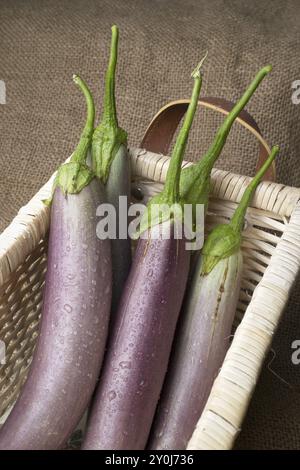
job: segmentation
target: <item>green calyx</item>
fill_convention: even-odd
[[[78,76],[74,75],[73,80],[79,87],[83,93],[86,99],[87,109],[87,114],[86,123],[81,135],[80,140],[68,163],[61,165],[58,169],[56,177],[54,181],[52,195],[56,187],[60,187],[64,194],[78,194],[84,187],[88,185],[95,176],[93,172],[86,164],[87,153],[91,144],[93,132],[95,110],[93,98],[89,89],[85,82]],[[50,205],[52,200],[52,196],[49,200],[44,201],[46,205]]]
[[[127,135],[125,131],[118,127],[114,127],[109,123],[101,123],[94,132],[92,143],[92,159],[93,169],[97,177],[106,185],[109,176],[111,164],[121,145],[127,145]]]
[[[274,160],[279,151],[279,146],[274,146],[268,158],[247,187],[237,208],[234,213],[232,218],[229,224],[220,224],[216,226],[208,236],[204,244],[202,251],[203,258],[202,269],[202,274],[205,275],[209,273],[217,264],[221,260],[229,257],[240,249],[242,238],[241,234],[243,229],[246,212],[256,189],[262,178]]]
[[[210,175],[214,164],[220,155],[233,124],[240,113],[247,104],[257,88],[266,75],[271,71],[272,68],[269,64],[260,70],[241,98],[231,110],[218,130],[214,140],[205,155],[195,164],[183,170],[181,175],[180,184],[180,193],[183,201],[188,204],[203,204],[207,207],[210,188]]]
[[[202,266],[202,274],[208,274],[216,265],[221,259],[227,258],[237,251],[239,250],[241,242],[241,233],[236,231],[232,228],[230,224],[220,224],[215,227],[206,240],[202,250],[203,261]]]
[[[191,75],[194,80],[194,85],[191,100],[181,128],[179,133],[172,153],[164,187],[161,193],[151,199],[148,204],[140,224],[139,233],[146,231],[149,228],[162,223],[170,219],[182,220],[182,208],[183,202],[180,193],[179,187],[181,171],[181,166],[189,134],[197,107],[198,100],[201,88],[202,82],[201,68],[206,56],[205,56],[198,65]]]
[[[106,185],[109,175],[111,164],[121,145],[127,145],[127,133],[122,129],[118,125],[115,98],[115,76],[117,60],[119,32],[117,26],[112,26],[112,34],[110,56],[108,67],[106,74],[105,85],[104,108],[101,122],[94,131],[92,142],[92,161],[93,169],[97,177]]]
[[[63,165],[58,169],[57,175],[54,182],[55,186],[60,187],[64,194],[78,194],[84,187],[88,185],[95,176],[93,172],[86,164],[77,162],[70,161],[70,162]]]

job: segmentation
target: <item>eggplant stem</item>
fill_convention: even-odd
[[[105,86],[104,105],[102,121],[118,127],[118,126],[115,97],[115,75],[117,62],[118,52],[118,47],[119,31],[116,25],[111,26],[111,34],[112,32],[111,40],[110,57],[105,79]]]
[[[147,208],[142,217],[139,229],[139,234],[143,233],[147,229],[168,220],[177,218],[178,216],[174,208],[178,205],[182,208],[183,199],[180,192],[180,185],[181,167],[190,129],[192,125],[198,102],[199,95],[201,90],[202,80],[201,67],[207,53],[192,73],[192,77],[194,80],[194,84],[191,99],[185,117],[174,146],[171,156],[168,170],[164,187],[162,191],[148,202]],[[159,217],[151,217],[151,207],[158,204],[172,209],[170,215],[170,210],[159,212]],[[182,210],[181,213],[182,218]]]
[[[111,29],[112,34],[111,41],[110,56],[105,78],[104,108],[101,121],[94,131],[92,143],[92,163],[93,169],[97,177],[101,180],[103,184],[106,184],[110,173],[110,168],[113,160],[117,152],[121,145],[127,145],[127,135],[125,131],[118,126],[115,96],[115,77],[118,54],[118,44],[119,32],[117,26],[113,25]]]
[[[184,121],[179,133],[172,153],[165,184],[163,192],[167,202],[170,204],[175,204],[179,202],[180,193],[179,190],[179,186],[181,170],[181,166],[187,142],[190,129],[192,125],[195,113],[197,108],[199,95],[201,90],[202,80],[201,68],[207,55],[207,52],[193,72],[192,77],[194,80],[194,86],[190,102],[185,116]]]
[[[202,251],[203,255],[202,274],[205,275],[211,271],[221,259],[227,258],[239,250],[242,239],[242,231],[244,224],[245,215],[249,204],[253,196],[255,190],[261,179],[274,160],[279,150],[279,146],[274,146],[268,158],[247,187],[237,208],[235,211],[231,220],[228,224],[218,224],[209,234],[204,244]]]
[[[243,109],[247,104],[257,88],[266,75],[272,70],[272,66],[268,65],[260,70],[243,95],[226,117],[222,124],[219,128],[211,145],[203,157],[194,165],[183,170],[180,185],[182,198],[187,202],[195,204],[203,203],[207,204],[207,189],[211,171],[215,162],[218,158],[226,142],[228,135],[235,120]]]
[[[86,83],[77,75],[73,75],[73,79],[74,83],[78,86],[85,96],[87,108],[87,112],[86,123],[81,135],[79,142],[71,158],[71,162],[76,162],[84,164],[86,159],[87,150],[90,145],[94,127],[95,108],[94,103],[93,97]]]
[[[245,216],[246,212],[255,191],[262,178],[274,160],[277,155],[279,151],[279,147],[274,145],[269,156],[247,187],[243,194],[242,198],[237,208],[234,213],[230,223],[231,226],[235,231],[240,233],[243,229]]]
[[[211,171],[215,162],[224,146],[227,137],[235,120],[247,104],[256,90],[259,85],[264,78],[272,69],[272,65],[267,65],[260,70],[243,95],[240,99],[235,105],[226,117],[224,121],[220,127],[211,146],[206,154],[203,158],[202,161],[207,163],[208,167],[208,171]]]

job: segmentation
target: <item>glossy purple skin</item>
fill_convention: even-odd
[[[0,432],[0,449],[37,449],[46,450],[57,449],[63,446],[83,414],[90,400],[96,384],[102,362],[107,334],[111,300],[111,264],[109,240],[101,241],[96,236],[96,207],[104,200],[98,181],[94,180],[77,195],[64,196],[58,187],[55,191],[52,207],[48,257],[48,262],[39,337],[28,377],[16,404]]]
[[[103,370],[92,408],[83,449],[141,450],[145,448],[166,371],[175,329],[185,290],[189,268],[190,252],[185,250],[185,240],[175,240],[173,231],[170,240],[157,239],[139,240],[132,267],[121,300],[113,333],[110,340]],[[157,230],[157,226],[149,230],[153,237]]]
[[[123,239],[119,237],[119,196],[127,196],[127,205],[126,214],[122,215],[127,215],[129,203],[131,195],[131,176],[130,161],[127,149],[124,145],[121,145],[111,164],[109,176],[105,188],[107,202],[111,204],[115,207],[117,216],[116,223],[117,238],[111,240],[113,274],[112,295],[112,321],[117,311],[125,283],[129,274],[131,263],[131,239],[128,237]]]
[[[189,287],[179,321],[170,361],[159,404],[147,448],[157,450],[185,450],[205,405],[215,379],[222,364],[230,342],[231,331],[239,295],[242,270],[242,255],[238,252],[219,262],[209,274],[203,277],[201,273],[201,256],[199,258],[194,271],[192,282]]]

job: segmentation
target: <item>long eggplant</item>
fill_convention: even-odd
[[[152,216],[151,208],[158,205],[170,208],[181,203],[179,196],[179,182],[182,160],[189,132],[197,106],[202,80],[200,72],[201,62],[193,74],[194,86],[191,102],[174,148],[164,188],[162,192],[151,200],[141,223],[141,237],[138,242],[133,265],[122,296],[99,384],[92,407],[83,449],[96,449],[137,450],[145,448],[167,367],[176,324],[183,298],[189,270],[190,253],[186,248],[186,239],[175,237],[178,224],[183,225],[183,220],[178,218],[177,212],[171,210],[167,216],[165,211],[160,219]],[[170,235],[167,240],[164,236],[168,230]]]
[[[96,209],[104,200],[104,194],[92,171],[85,164],[86,155],[91,142],[94,118],[94,104],[91,94],[84,82],[78,77],[74,77],[74,81],[78,84],[86,97],[88,113],[86,124],[79,143],[69,163],[62,165],[58,170],[52,202],[47,269],[43,300],[43,304],[39,336],[28,378],[12,411],[0,432],[0,449],[45,450],[62,448],[86,409],[96,385],[102,361],[107,334],[111,302],[111,257],[109,240],[99,240],[96,235]]]
[[[202,254],[198,259],[193,276],[191,285],[187,292],[186,301],[179,320],[170,362],[156,416],[148,445],[150,449],[162,449],[181,450],[185,449],[205,405],[214,380],[221,366],[228,348],[232,326],[239,296],[242,271],[241,236],[246,211],[258,184],[278,153],[278,147],[274,147],[268,159],[246,189],[240,203],[229,224],[221,224],[215,227],[209,235],[203,247]]]
[[[92,166],[97,176],[105,187],[107,202],[115,207],[116,215],[116,238],[111,239],[113,275],[112,302],[112,316],[116,312],[120,298],[124,285],[129,273],[131,262],[131,243],[127,233],[120,233],[119,215],[120,207],[124,212],[124,219],[127,214],[131,191],[131,175],[130,160],[127,148],[127,135],[125,131],[118,126],[115,98],[115,74],[116,70],[119,32],[117,27],[113,25],[112,32],[110,58],[106,76],[105,85],[104,108],[101,122],[95,130],[93,135],[92,146]],[[123,197],[124,204],[120,203],[120,197]]]

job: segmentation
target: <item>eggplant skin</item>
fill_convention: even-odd
[[[83,414],[92,396],[101,367],[107,335],[111,301],[111,257],[109,240],[100,241],[96,235],[96,208],[103,200],[103,192],[95,179],[78,194],[64,196],[60,188],[56,188],[52,205],[47,269],[40,329],[38,340],[28,378],[12,411],[0,432],[0,449],[41,450],[49,450],[62,448]]]
[[[181,313],[172,350],[170,362],[147,448],[154,450],[185,450],[204,408],[214,381],[222,364],[229,345],[231,332],[239,295],[242,269],[242,254],[238,252],[225,259],[220,261],[208,275],[201,276],[201,266],[202,260],[200,256],[196,265],[191,285],[187,291],[183,309]]]
[[[121,145],[112,162],[108,179],[105,186],[107,202],[115,206],[117,218],[116,228],[117,232],[117,238],[111,240],[113,276],[112,299],[112,315],[116,313],[122,292],[130,270],[131,262],[131,241],[127,234],[126,240],[118,238],[119,228],[119,196],[127,196],[127,214],[131,193],[131,175],[130,160],[126,146]]]
[[[153,235],[161,226],[156,226],[148,230],[149,239],[139,239],[131,270],[120,303],[113,332],[111,336],[101,378],[92,407],[83,449],[141,450],[145,448],[165,375],[176,325],[184,294],[189,270],[190,252],[185,249],[185,239],[174,240],[174,224],[169,221],[163,224],[171,224],[171,236],[168,240],[160,238],[154,239]]]

